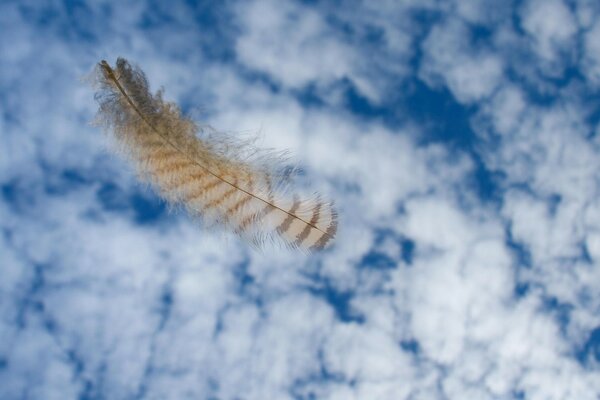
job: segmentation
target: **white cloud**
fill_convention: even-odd
[[[490,23],[493,24],[503,20],[509,16],[511,12],[510,5],[504,2],[498,2],[464,1],[456,0],[452,6],[457,15],[470,23],[485,26]]]
[[[524,112],[526,111],[526,104],[523,92],[519,88],[509,85],[505,85],[498,92],[486,106],[486,111],[485,115],[492,118],[493,127],[495,132],[502,135],[510,134],[516,130],[522,122]]]
[[[570,62],[573,56],[573,51],[575,43],[575,38],[578,28],[576,20],[568,6],[561,0],[541,1],[535,0],[531,0],[523,6],[522,22],[524,30],[532,37],[533,42],[531,48],[549,67],[548,71],[562,71],[563,65]]]
[[[596,21],[589,31],[584,34],[584,70],[589,80],[596,85],[600,82],[600,22]]]
[[[244,25],[244,33],[237,41],[236,48],[238,56],[243,63],[267,73],[288,87],[299,88],[312,82],[325,84],[348,75],[350,66],[356,63],[352,49],[334,37],[334,33],[319,14],[305,7],[289,2],[251,2],[241,7],[239,14]]]
[[[408,64],[414,51],[408,24],[412,24],[407,14],[409,10],[394,3],[387,5],[380,2],[375,8],[367,2],[359,14],[352,8],[341,8],[331,5],[308,6],[293,2],[258,1],[237,4],[236,11],[242,33],[238,38],[235,45],[237,59],[246,67],[266,74],[285,89],[303,89],[310,86],[327,103],[338,104],[343,101],[343,95],[338,91],[346,89],[341,83],[349,80],[358,93],[374,103],[385,101],[385,97],[394,93],[389,86],[389,80],[401,80],[408,72]],[[373,40],[386,50],[366,55]],[[344,30],[334,28],[336,24],[348,28]]]
[[[178,213],[147,225],[136,224],[132,209],[112,210],[103,206],[98,194],[103,185],[114,182],[124,199],[134,192],[146,195],[123,160],[104,154],[105,137],[83,122],[94,113],[91,92],[74,80],[97,59],[85,45],[68,42],[51,29],[41,32],[12,8],[0,13],[14,28],[0,46],[14,45],[15,51],[0,61],[0,87],[12,114],[1,118],[0,264],[3,270],[0,294],[0,394],[5,397],[68,398],[83,394],[100,397],[292,399],[296,397],[342,399],[513,398],[520,394],[530,399],[595,398],[600,389],[595,361],[580,364],[573,355],[585,345],[590,331],[600,325],[598,283],[600,208],[596,199],[598,152],[576,88],[571,88],[551,106],[534,105],[525,84],[506,74],[507,67],[544,81],[546,62],[560,64],[578,28],[569,8],[556,1],[543,6],[522,8],[527,40],[505,26],[494,25],[489,43],[472,41],[471,24],[499,23],[486,7],[477,5],[385,4],[340,10],[339,19],[354,22],[357,31],[380,30],[385,39],[379,48],[348,40],[328,18],[333,10],[294,3],[236,4],[234,25],[243,27],[233,46],[240,64],[208,59],[195,48],[196,36],[202,34],[188,8],[176,7],[169,16],[178,23],[138,29],[147,11],[143,5],[124,17],[116,11],[106,27],[94,17],[90,27],[109,56],[118,50],[146,69],[153,87],[166,86],[167,97],[207,106],[211,125],[229,131],[261,132],[263,145],[290,149],[307,171],[299,182],[328,194],[339,204],[341,225],[338,245],[322,255],[308,256],[277,250],[254,252],[230,236],[205,230]],[[380,120],[354,116],[333,100],[324,107],[308,106],[294,96],[294,90],[313,83],[325,87],[347,76],[374,102],[408,76],[449,92],[459,102],[476,108],[474,149],[453,148],[442,142],[422,144],[427,127],[416,124],[391,127]],[[485,167],[502,175],[498,203],[484,202],[472,191],[473,174],[478,168],[473,152],[481,156]],[[507,52],[508,44],[527,42],[540,58],[526,73]],[[279,91],[248,77],[241,65],[263,73],[285,88]],[[594,78],[593,29],[588,32],[587,77]],[[410,64],[412,43],[424,51],[418,72]],[[80,171],[81,183],[64,183],[63,171]],[[412,16],[442,14],[425,28]],[[404,240],[413,244],[410,261],[403,260]],[[550,25],[537,11],[550,11]],[[368,260],[386,258],[384,267]],[[506,244],[510,238],[525,254]],[[512,39],[498,38],[504,28]],[[526,289],[515,297],[516,285]]]
[[[583,29],[587,29],[593,24],[595,20],[598,16],[600,12],[600,7],[596,1],[590,0],[578,0],[576,3],[575,14],[577,18],[579,24]]]
[[[452,20],[444,24],[436,25],[431,31],[422,46],[424,55],[420,67],[420,77],[426,81],[430,86],[447,86],[459,102],[466,104],[481,100],[491,95],[500,83],[503,73],[503,67],[502,62],[498,57],[487,51],[470,49],[468,41],[467,27],[461,22],[457,20]]]

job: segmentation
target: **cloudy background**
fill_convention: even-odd
[[[273,1],[207,2],[1,1],[0,16],[0,398],[7,399],[600,399],[600,4],[596,0],[287,2]],[[81,80],[101,58],[113,63],[120,55],[143,67],[154,90],[164,86],[167,99],[178,102],[187,114],[222,131],[259,136],[261,146],[289,150],[304,170],[298,181],[336,200],[340,214],[339,240],[331,250],[310,256],[279,249],[257,252],[233,236],[203,229],[181,212],[171,212],[147,186],[139,184],[128,162],[110,153],[111,138],[90,123],[96,112],[93,89]]]

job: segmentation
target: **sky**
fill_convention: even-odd
[[[408,399],[600,399],[600,4],[595,0],[472,1],[457,0],[351,1],[0,1],[0,399],[206,399],[215,400]],[[130,162],[113,152],[114,140],[93,122],[98,106],[87,77],[102,58],[113,64],[119,56],[143,68],[151,85],[200,124],[244,138],[256,136],[261,147],[290,151],[291,160],[303,169],[296,183],[335,200],[339,213],[339,232],[333,248],[311,255],[279,248],[257,251],[234,235],[209,229],[164,203],[147,184],[139,183]]]

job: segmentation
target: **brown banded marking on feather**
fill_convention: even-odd
[[[197,195],[202,195],[204,191],[204,187],[208,185],[213,177],[207,174],[193,173],[187,176],[180,174],[170,181],[161,182],[162,190],[170,197],[185,204],[186,200],[193,198]]]
[[[295,243],[296,246],[301,246],[305,240],[309,237],[309,235],[314,228],[313,228],[319,220],[320,212],[322,205],[322,203],[319,199],[313,209],[313,214],[309,224],[307,224],[299,235],[297,235]]]
[[[310,247],[309,250],[320,250],[324,248],[328,243],[335,235],[337,231],[337,222],[336,215],[332,213],[332,220],[324,233],[322,231],[320,237],[315,243],[315,244]]]
[[[151,177],[156,181],[154,182],[161,185],[165,185],[170,182],[174,182],[176,184],[187,176],[195,170],[188,164],[177,164],[169,168],[162,168],[159,170],[153,170],[149,168],[148,172]]]
[[[219,185],[224,184],[220,179],[216,178],[217,179],[203,186],[200,186],[196,188],[190,193],[185,197],[185,202],[190,203],[194,201],[202,196],[207,194]]]
[[[236,214],[240,213],[245,209],[243,208],[249,204],[252,200],[254,198],[250,197],[252,196],[244,195],[238,202],[228,209],[227,210],[225,214],[228,218],[229,219],[235,218]]]
[[[286,232],[281,234],[286,238],[286,240],[295,246],[297,246],[297,238],[305,229],[308,225],[310,227],[309,234],[310,238],[310,232],[315,231],[320,231],[317,227],[312,226],[309,222],[307,222],[299,217],[295,217],[292,221],[289,227]]]
[[[274,204],[274,199],[270,198],[267,205],[261,210],[259,214],[263,218],[267,216],[272,212],[279,210],[281,210],[278,206]]]
[[[157,160],[155,162],[161,163],[165,161],[182,158],[180,153],[177,149],[170,147],[165,147],[163,141],[162,145],[159,145],[156,140],[150,139],[146,141],[142,140],[140,144],[139,155],[139,159]]]
[[[200,172],[197,170],[188,174],[179,174],[173,177],[168,181],[160,183],[165,191],[177,191],[183,189],[185,186],[200,185],[193,188],[194,191],[198,187],[203,187],[206,183],[199,185],[202,182],[209,178],[214,178],[213,176],[208,174],[204,171]]]
[[[177,159],[172,162],[162,165],[161,165],[156,168],[149,167],[151,173],[158,176],[169,174],[173,174],[175,171],[179,171],[185,168],[195,165],[193,162],[187,159]]]
[[[160,138],[159,140],[153,139],[149,139],[147,140],[143,140],[141,144],[143,145],[144,151],[152,151],[158,149],[164,150],[164,143]]]
[[[330,204],[326,203],[321,203],[320,211],[317,222],[311,221],[311,228],[306,238],[302,241],[301,245],[297,245],[308,250],[308,251],[312,251],[326,247],[329,241],[333,239],[337,226],[337,215]]]
[[[245,232],[251,224],[257,217],[257,213],[249,213],[240,223],[238,229],[239,232]]]
[[[243,195],[236,203],[227,209],[225,213],[227,216],[231,216],[235,215],[238,211],[252,199],[252,197],[247,195]],[[247,191],[252,193],[254,186],[254,182],[251,175],[248,173],[248,182]]]
[[[197,203],[200,198],[200,204],[202,208],[208,209],[209,207],[213,208],[221,204],[220,198],[224,195],[228,197],[237,191],[236,187],[232,185],[228,182],[218,177],[214,177],[218,180],[206,184],[203,189],[199,196],[197,196],[191,201],[196,201]]]
[[[251,225],[256,219],[261,217],[261,211],[252,211],[254,212],[249,212],[242,220],[239,224],[238,231],[239,232],[244,232],[248,230],[248,229]]]
[[[164,169],[168,168],[170,164],[176,164],[179,157],[176,150],[169,151],[168,149],[163,149],[161,150],[156,150],[149,154],[145,153],[139,157],[139,161],[138,162],[144,165],[148,168],[156,170],[157,169]]]
[[[286,217],[283,221],[276,229],[280,234],[285,234],[289,229],[294,221],[299,218],[295,214],[301,204],[301,202],[295,195],[292,207],[288,210],[284,212],[288,213]]]
[[[273,194],[272,181],[269,175],[265,174],[264,178],[266,187],[267,195],[267,200],[265,205],[261,211],[259,211],[260,217],[266,217],[270,213],[279,208],[275,204],[275,199]]]
[[[175,149],[171,149],[163,147],[159,147],[153,148],[143,150],[140,156],[141,159],[157,160],[170,158],[177,157],[178,153]]]
[[[249,212],[241,221],[238,226],[237,232],[245,232],[257,218],[265,217],[264,216],[273,209],[276,209],[272,204],[274,200],[272,189],[272,185],[271,180],[268,174],[264,174],[263,177],[267,195],[267,199],[266,201],[257,196],[253,196],[253,199],[267,204],[261,209],[262,210]]]
[[[185,175],[195,170],[195,165],[182,162],[180,163],[173,163],[168,166],[162,167],[157,168],[159,169],[154,169],[150,166],[146,167],[146,170],[156,177],[161,182],[167,182],[175,178],[180,175]]]
[[[263,176],[265,188],[265,192],[267,193],[267,200],[265,201],[258,196],[253,198],[255,200],[267,204],[261,210],[249,212],[242,220],[240,223],[237,232],[245,232],[257,218],[262,218],[266,216],[270,211],[277,208],[273,206],[274,200],[272,189],[272,182],[270,177],[268,174],[264,174]]]
[[[239,190],[236,185],[237,185],[237,180],[238,180],[235,176],[233,179],[233,183],[229,189],[219,196],[213,199],[204,206],[208,209],[211,208],[215,208],[219,206],[223,203],[231,196]]]
[[[179,150],[168,146],[164,146],[164,142],[162,148],[158,147],[154,148],[148,148],[143,150],[142,155],[145,157],[151,158],[159,162],[170,161],[171,159],[186,158],[181,156],[181,154]]]

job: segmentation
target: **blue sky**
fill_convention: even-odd
[[[305,2],[265,1],[213,2],[3,1],[0,10],[0,399],[33,399],[599,399],[600,388],[600,3],[590,0]],[[337,245],[321,254],[307,255],[276,248],[257,252],[232,235],[206,229],[182,212],[170,210],[147,185],[138,183],[132,165],[111,151],[115,143],[92,122],[97,109],[93,88],[83,79],[102,58],[113,64],[120,55],[144,69],[153,89],[165,88],[165,95],[200,123],[244,137],[257,136],[262,147],[288,151],[303,171],[298,182],[335,200],[341,216]]]

